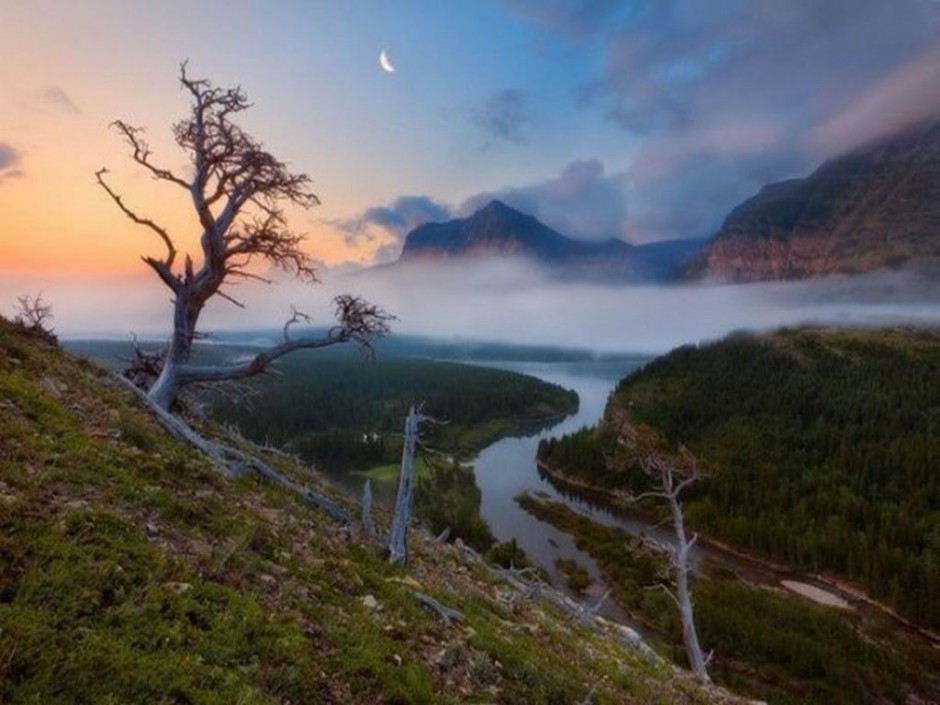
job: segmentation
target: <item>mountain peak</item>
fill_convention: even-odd
[[[498,199],[492,199],[482,208],[477,211],[477,213],[494,213],[509,212],[518,213],[520,212],[511,207],[504,202]]]
[[[565,236],[532,216],[516,209],[497,199],[493,199],[467,217],[440,223],[427,223],[416,228],[407,235],[399,262],[513,257],[551,268],[557,275],[566,278],[620,280],[641,278],[642,265],[635,258],[634,248],[625,242],[613,238],[599,243],[582,242]]]

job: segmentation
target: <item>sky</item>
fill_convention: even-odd
[[[173,143],[170,126],[187,112],[188,102],[177,81],[180,61],[188,60],[189,73],[223,86],[241,85],[254,104],[242,124],[274,154],[311,176],[321,206],[290,212],[292,227],[308,236],[306,248],[328,273],[395,259],[407,231],[423,222],[461,216],[497,196],[572,237],[589,241],[617,237],[635,243],[712,234],[730,209],[767,183],[806,174],[826,159],[940,111],[940,2],[933,0],[569,0],[284,1],[0,0],[3,59],[0,63],[0,310],[6,311],[17,294],[45,291],[64,331],[121,330],[167,319],[167,294],[139,258],[160,252],[160,242],[124,218],[95,182],[94,171],[108,166],[112,184],[134,208],[166,224],[182,250],[192,250],[199,233],[186,201],[135,168],[110,122],[118,118],[145,128],[157,162],[185,174],[188,159]],[[396,70],[384,72],[377,59],[384,48]],[[215,320],[226,325],[241,320],[223,312]],[[285,291],[257,295],[283,301]],[[270,314],[263,303],[252,324]]]

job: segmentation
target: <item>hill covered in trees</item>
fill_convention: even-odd
[[[441,545],[416,528],[408,570],[389,565],[375,547],[289,491],[256,478],[226,479],[204,456],[165,433],[135,395],[90,363],[76,360],[0,320],[0,699],[5,703],[181,703],[269,705],[276,703],[578,703],[735,703],[744,701],[716,688],[701,689],[688,675],[646,660],[607,623],[586,628],[547,601],[539,601],[490,571],[478,557],[459,546]],[[329,491],[309,468],[243,445],[298,482]],[[463,613],[463,620],[450,624],[415,600],[418,590]],[[377,527],[387,531],[388,517],[378,511]]]
[[[622,380],[610,401],[601,427],[541,445],[541,461],[597,488],[636,493],[646,482],[638,461],[617,441],[626,428],[644,425],[657,429],[672,447],[685,446],[710,470],[711,477],[690,491],[686,505],[688,523],[710,537],[805,570],[834,574],[857,584],[917,623],[935,629],[940,627],[940,334],[934,330],[851,331],[805,329],[785,330],[766,336],[734,335],[713,344],[678,348]]]
[[[212,401],[212,417],[224,422],[236,424],[247,437],[292,448],[327,472],[336,473],[394,461],[399,457],[400,442],[398,438],[410,405],[423,404],[423,412],[442,422],[428,427],[425,442],[439,451],[457,454],[473,453],[500,436],[555,420],[576,410],[579,402],[575,393],[525,375],[473,365],[417,359],[383,357],[367,362],[352,354],[313,354],[285,358],[279,367],[280,375],[267,377],[252,383],[257,393],[247,403],[219,398]]]

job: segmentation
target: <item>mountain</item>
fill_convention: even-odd
[[[591,629],[547,600],[533,599],[516,579],[499,578],[478,555],[459,544],[443,544],[418,527],[412,532],[408,570],[388,564],[378,545],[307,504],[294,493],[255,477],[228,478],[205,456],[165,432],[138,397],[91,363],[79,361],[0,317],[0,703],[252,703],[508,703],[745,703],[719,688],[698,686],[686,672],[653,662],[625,641],[626,628],[598,619]],[[318,474],[289,458],[228,438],[245,452],[255,454],[295,481],[335,495]],[[463,614],[451,624],[419,601],[421,593]],[[389,516],[376,508],[376,529],[387,530]],[[358,515],[358,507],[338,496],[334,500]]]
[[[582,242],[565,236],[544,224],[534,217],[523,213],[495,199],[468,217],[440,223],[426,223],[408,233],[398,264],[426,263],[430,261],[514,257],[534,262],[566,278],[634,281],[639,280],[657,280],[673,276],[679,269],[678,262],[699,246],[698,241],[685,240],[637,247],[615,238],[599,243]]]
[[[817,276],[860,273],[940,256],[940,122],[934,122],[857,149],[823,164],[809,177],[771,184],[732,211],[715,237],[686,269],[690,277],[732,282],[802,279]]]

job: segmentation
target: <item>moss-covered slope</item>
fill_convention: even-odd
[[[577,703],[594,688],[592,703],[732,701],[724,692],[700,689],[682,673],[648,663],[603,631],[587,631],[545,604],[534,603],[490,577],[483,565],[462,548],[437,545],[417,532],[410,571],[389,567],[373,549],[287,493],[256,480],[227,481],[189,448],[166,436],[128,392],[112,384],[103,372],[25,335],[0,319],[0,703],[426,703],[445,702]],[[466,613],[464,623],[449,626],[414,601],[414,590],[421,590]],[[296,477],[306,471],[279,458],[266,458]]]

